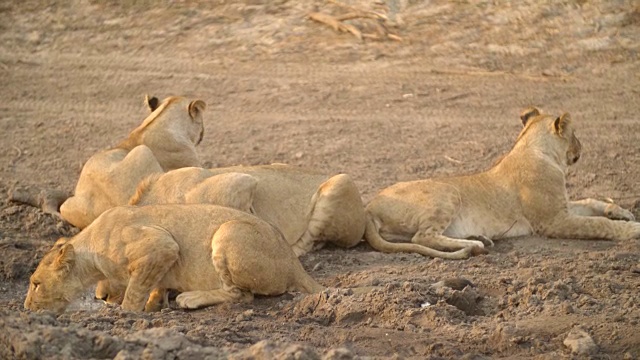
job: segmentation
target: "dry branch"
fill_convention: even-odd
[[[312,12],[307,15],[310,19],[328,26],[338,32],[349,32],[360,40],[365,39],[383,40],[388,39],[396,41],[402,41],[401,37],[395,34],[390,33],[387,26],[388,17],[384,14],[375,11],[360,9],[350,5],[345,4],[335,0],[328,0],[328,2],[340,8],[350,11],[341,15],[332,15],[320,12]],[[369,20],[375,28],[378,34],[372,33],[365,33],[354,25],[343,22],[358,19]]]
[[[343,24],[336,18],[330,15],[322,13],[317,12],[309,13],[309,18],[317,22],[319,22],[329,26],[338,32],[348,32],[352,34],[358,38],[358,39],[362,40],[362,35],[360,31],[352,25],[348,24]]]

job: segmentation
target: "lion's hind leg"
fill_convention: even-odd
[[[196,309],[226,302],[237,301],[244,301],[249,302],[253,299],[253,295],[250,292],[242,291],[236,287],[225,288],[212,290],[204,290],[190,291],[182,293],[176,298],[176,302],[179,307],[185,309]]]
[[[415,253],[435,258],[451,259],[458,260],[467,258],[484,253],[484,249],[476,246],[466,247],[453,252],[441,251],[435,249],[412,241],[412,243],[401,243],[389,242],[380,235],[378,227],[373,219],[368,219],[365,232],[365,238],[370,245],[375,249],[382,252],[391,253],[405,252],[408,253]]]
[[[460,212],[462,204],[458,191],[455,187],[447,184],[428,182],[424,188],[413,188],[403,187],[391,188],[383,192],[368,205],[367,210],[371,216],[367,226],[365,236],[370,245],[378,250],[385,252],[413,252],[428,256],[449,259],[465,259],[472,256],[486,253],[484,241],[452,238],[444,235]],[[390,238],[411,239],[411,244],[403,243],[393,243],[385,240],[384,236]]]
[[[193,309],[225,302],[242,300],[250,302],[253,298],[253,294],[270,295],[278,295],[290,290],[297,290],[309,293],[325,289],[312,279],[304,270],[301,264],[279,231],[266,223],[255,223],[246,221],[232,220],[221,225],[214,235],[212,241],[212,259],[214,267],[219,277],[221,288],[204,291],[191,291],[180,294],[176,300],[179,307]]]
[[[292,247],[298,257],[312,250],[314,246],[321,245],[326,241],[344,248],[349,248],[358,244],[362,239],[365,226],[365,218],[364,206],[358,189],[350,177],[344,173],[332,177],[320,185],[311,200],[307,217],[308,223],[306,231]]]
[[[234,208],[246,212],[250,212],[258,182],[257,179],[250,175],[242,173],[224,173],[207,178],[192,189],[185,195],[185,203],[207,203]]]
[[[241,235],[243,234],[234,233],[233,222],[228,222],[223,224],[216,232],[211,240],[212,248],[211,259],[221,284],[221,288],[209,290],[196,290],[184,292],[178,295],[176,299],[176,303],[180,308],[189,309],[196,309],[226,302],[237,301],[242,301],[249,302],[253,300],[253,294],[245,289],[242,289],[235,284],[231,270],[229,266],[228,255],[242,257],[242,250],[240,249],[236,252],[228,253],[228,250],[232,250],[226,241],[233,241],[234,235]],[[236,239],[240,242],[244,242],[246,239]]]

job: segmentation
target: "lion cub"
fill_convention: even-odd
[[[630,212],[616,205],[591,199],[569,202],[565,186],[565,175],[569,166],[577,162],[581,152],[581,146],[568,113],[556,118],[542,114],[536,108],[529,108],[522,113],[521,118],[524,128],[520,133],[512,150],[487,171],[473,175],[398,183],[381,191],[366,207],[368,215],[365,238],[372,247],[382,252],[414,252],[429,256],[451,259],[463,259],[480,252],[495,239],[536,234],[554,238],[623,240],[640,237],[640,225]],[[387,240],[409,240],[413,243],[392,243]],[[457,250],[453,252],[440,251],[448,249]]]
[[[308,275],[280,232],[268,223],[252,215],[234,209],[211,205],[192,204],[188,205],[156,205],[140,207],[123,206],[108,210],[72,239],[60,239],[44,257],[30,279],[30,285],[24,305],[27,310],[47,309],[62,313],[70,302],[100,280],[108,280],[112,289],[123,290],[122,308],[131,311],[142,311],[152,290],[170,288],[182,292],[176,299],[178,307],[192,309],[235,300],[252,300],[253,294],[276,295],[292,290],[310,293],[325,289]]]

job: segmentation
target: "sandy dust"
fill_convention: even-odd
[[[320,169],[328,174],[347,172],[355,179],[366,202],[381,188],[400,181],[483,170],[510,148],[520,128],[519,110],[533,104],[553,113],[571,112],[584,148],[580,162],[569,171],[568,187],[571,198],[609,198],[640,216],[640,8],[635,1],[522,1],[510,6],[498,1],[388,0],[384,6],[360,0],[346,3],[386,14],[388,21],[357,19],[346,22],[379,40],[340,33],[307,18],[309,12],[343,15],[349,9],[326,1],[249,0],[243,1],[77,0],[58,2],[39,0],[7,0],[0,3],[0,144],[0,190],[4,195],[16,185],[72,191],[84,160],[97,151],[113,145],[144,118],[143,95],[185,95],[207,101],[205,138],[199,149],[207,167],[282,162]],[[558,240],[530,237],[499,241],[489,254],[464,261],[446,261],[413,255],[376,253],[364,243],[351,250],[327,248],[301,258],[311,276],[333,289],[314,295],[291,294],[257,298],[252,304],[228,304],[196,311],[167,309],[155,314],[130,313],[92,300],[90,293],[63,315],[25,312],[22,307],[30,274],[57,237],[73,235],[78,230],[39,210],[0,199],[0,358],[34,358],[202,359],[234,358],[333,359],[370,358],[554,359],[563,358],[636,359],[640,358],[640,240],[621,242]],[[345,287],[377,286],[370,294],[354,294]],[[397,35],[402,41],[385,38],[387,32]]]

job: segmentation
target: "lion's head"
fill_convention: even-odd
[[[68,304],[80,294],[83,290],[82,282],[78,273],[74,268],[76,263],[75,255],[73,245],[69,244],[65,238],[61,238],[47,254],[43,258],[30,279],[30,283],[24,306],[26,309],[33,310],[45,309],[60,313],[64,311]]]
[[[145,102],[151,112],[138,127],[129,134],[128,138],[118,144],[116,148],[130,150],[139,145],[144,144],[151,149],[164,171],[190,166],[200,166],[200,161],[194,147],[202,141],[204,134],[204,127],[203,114],[206,108],[205,102],[201,100],[189,100],[183,97],[174,96],[166,98],[160,103],[156,97],[150,98],[146,95]]]
[[[522,112],[520,117],[524,127],[518,138],[517,143],[533,143],[554,154],[559,162],[563,165],[570,166],[576,163],[580,159],[582,147],[580,142],[577,137],[569,114],[565,113],[556,118],[548,115],[542,115],[540,111],[534,107],[530,107]]]

